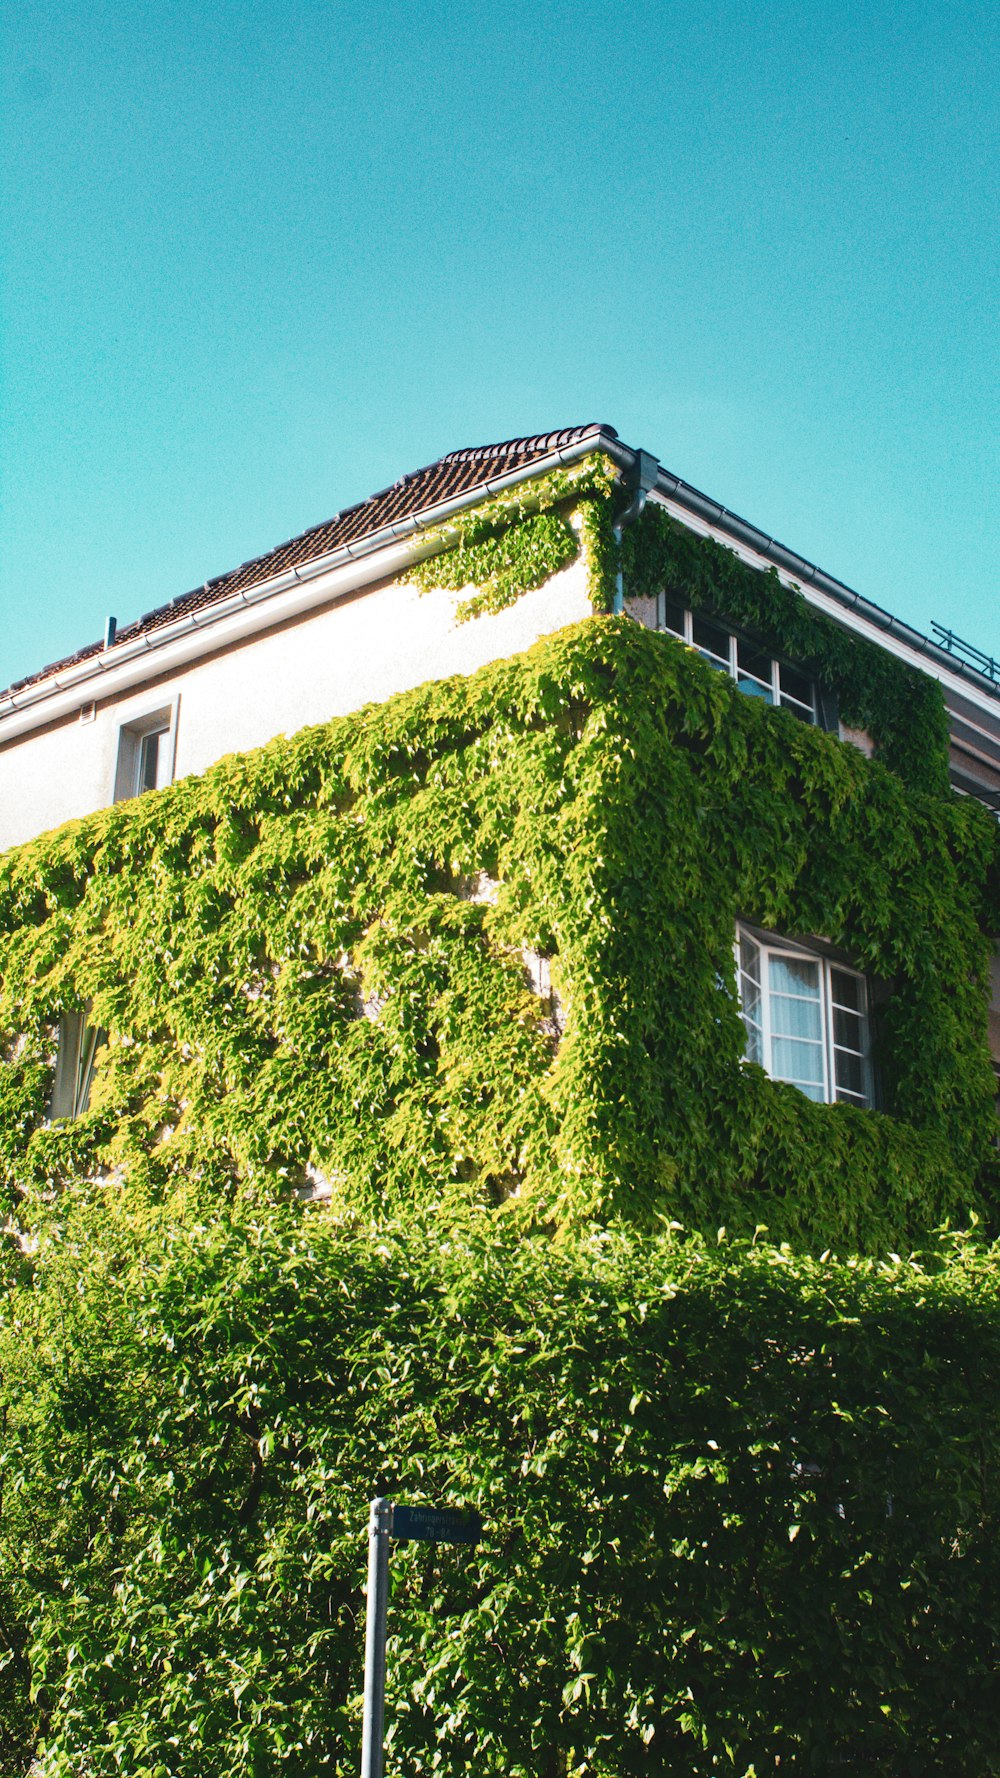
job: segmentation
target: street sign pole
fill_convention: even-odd
[[[380,1497],[372,1501],[370,1510],[363,1724],[361,1778],[383,1778],[384,1744],[384,1719],[389,1547],[393,1513],[391,1500]]]
[[[379,1497],[370,1502],[369,1545],[361,1778],[384,1778],[384,1721],[389,1550],[391,1537],[402,1542],[440,1542],[476,1546],[483,1530],[479,1514],[419,1507],[395,1506],[389,1498]]]

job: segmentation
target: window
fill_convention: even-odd
[[[173,776],[176,703],[122,725],[120,729],[114,795],[114,802],[123,801],[168,784]]]
[[[767,703],[789,709],[807,723],[817,723],[821,717],[815,686],[810,678],[797,669],[773,657],[752,640],[739,636],[717,621],[694,612],[665,592],[658,596],[656,627],[678,637],[696,649],[707,662],[730,675],[744,694],[762,699]]]
[[[60,1016],[57,1033],[56,1064],[49,1110],[50,1119],[77,1118],[88,1109],[96,1056],[106,1034],[89,1023],[85,1011],[68,1011]]]
[[[740,926],[737,935],[738,982],[741,1010],[746,1032],[746,1059],[759,1063],[772,1078],[789,1082],[815,1101],[873,1105],[868,989],[864,977],[828,958],[773,937],[763,938]]]

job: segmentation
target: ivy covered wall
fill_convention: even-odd
[[[751,698],[675,639],[602,614],[470,677],[429,685],[94,815],[0,858],[0,1181],[11,1217],[0,1260],[0,1776],[254,1778],[356,1769],[366,1500],[380,1486],[416,1502],[480,1506],[488,1529],[477,1552],[396,1549],[389,1698],[389,1769],[548,1778],[652,1778],[876,1764],[896,1777],[1000,1772],[996,1719],[997,1251],[964,1234],[899,1261],[941,1223],[998,1225],[994,1084],[986,1046],[986,973],[997,921],[997,829],[982,808],[949,794],[940,689],[654,509],[624,535],[625,592],[640,600],[667,588],[808,670],[876,740],[876,759]],[[834,944],[878,987],[880,1110],[817,1104],[744,1062],[732,946],[737,921]],[[615,590],[614,486],[601,463],[463,520],[417,577],[468,592],[466,617],[507,604],[583,550],[598,614]],[[87,1110],[47,1122],[59,1017],[80,1010],[105,1033]]]
[[[995,828],[978,806],[913,784],[829,736],[747,698],[682,645],[621,619],[598,617],[466,679],[437,684],[260,750],[50,835],[0,862],[0,1168],[14,1207],[25,1224],[63,1179],[115,1170],[159,1197],[205,1179],[227,1192],[246,1182],[279,1194],[320,1177],[343,1206],[382,1211],[454,1198],[507,1207],[548,1225],[621,1215],[643,1227],[664,1216],[698,1228],[754,1229],[837,1250],[901,1247],[942,1221],[994,1216],[993,1083],[985,1042],[988,892]],[[816,1104],[744,1063],[731,948],[738,916],[785,935],[821,934],[882,985],[880,1112]],[[45,1127],[56,1021],[62,1009],[84,1005],[107,1036],[86,1114]],[[883,749],[903,756],[883,714]]]
[[[798,590],[783,584],[775,569],[765,572],[748,566],[732,551],[713,539],[698,537],[658,506],[648,505],[638,525],[626,529],[621,540],[624,583],[629,598],[648,599],[669,589],[694,609],[718,617],[755,638],[834,693],[846,724],[870,732],[882,762],[913,787],[948,792],[948,721],[939,683],[927,674],[907,667],[888,652],[845,629],[807,602]]]
[[[620,501],[616,466],[600,451],[574,468],[556,470],[489,499],[478,507],[453,516],[443,527],[424,535],[434,551],[411,570],[408,579],[426,591],[436,588],[467,591],[456,610],[461,623],[515,603],[525,592],[542,585],[553,574],[584,553],[593,610],[607,613],[613,606],[620,557],[613,529],[614,510]]]

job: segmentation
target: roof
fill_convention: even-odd
[[[247,597],[249,589],[268,589],[251,597],[267,597],[273,583],[323,573],[337,555],[360,556],[444,521],[456,508],[476,502],[477,491],[494,491],[561,461],[577,460],[592,450],[604,449],[630,477],[644,454],[624,445],[613,427],[597,422],[453,451],[324,522],[118,628],[111,650],[98,640],[0,690],[0,719],[16,713],[18,704],[40,704],[49,694],[43,683],[52,678],[60,696],[59,674],[70,673],[78,694],[80,682],[106,665],[111,668],[136,650],[155,646],[157,631],[212,622],[213,608]],[[950,678],[990,704],[1000,702],[996,663],[941,630],[942,641],[932,641],[648,458],[656,471],[654,494],[680,517],[773,565],[814,602],[831,600],[848,627],[877,631],[884,645],[948,682]]]
[[[200,611],[237,593],[388,529],[399,522],[484,486],[498,475],[530,468],[532,464],[593,434],[596,447],[600,439],[617,440],[613,427],[591,423],[543,434],[454,450],[427,466],[404,475],[391,486],[266,552],[116,629],[115,645],[139,639],[195,611]],[[12,684],[0,693],[0,699],[103,652],[100,639]]]

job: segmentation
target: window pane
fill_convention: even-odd
[[[783,663],[779,667],[779,680],[781,693],[812,709],[814,701],[812,683],[807,676]]]
[[[161,735],[158,731],[142,736],[140,744],[138,793],[156,788],[159,752]]]
[[[772,685],[772,660],[751,642],[737,642],[737,684],[741,692],[746,692],[748,697],[761,697],[768,704],[774,703],[774,689]]]
[[[835,1007],[833,1017],[835,1045],[863,1054],[865,1049],[864,1032],[864,1023],[859,1015]]]
[[[759,698],[769,704],[773,704],[773,694],[771,686],[749,677],[740,671],[737,678],[738,689],[746,695]]]
[[[760,984],[760,949],[754,941],[745,936],[741,935],[740,942],[740,968],[755,983]]]
[[[770,687],[772,682],[772,660],[770,655],[745,640],[739,639],[737,645],[737,656],[739,669]]]
[[[770,997],[770,1013],[772,1030],[776,1036],[805,1038],[818,1043],[822,1042],[821,1006],[818,999],[793,998],[772,993]]]
[[[741,971],[739,984],[741,1007],[747,1031],[747,1055],[753,1060],[763,1062],[763,1039],[762,1034],[761,991],[759,985]]]
[[[861,1057],[841,1050],[835,1050],[835,1073],[837,1088],[863,1098],[865,1091],[865,1075],[864,1064]]]
[[[814,709],[810,706],[805,706],[789,698],[782,694],[780,698],[780,706],[808,724],[814,724],[816,720]]]
[[[797,1084],[817,1084],[821,1086],[823,1081],[823,1059],[822,1044],[774,1037],[772,1041],[772,1070],[775,1077]]]
[[[798,1080],[790,1082],[806,1096],[818,1103],[825,1103],[825,1094],[823,1085],[819,1083],[811,1083]]]
[[[745,1016],[757,1025],[761,1025],[761,996],[760,989],[749,978],[741,977],[740,986],[740,996],[742,1009]]]
[[[96,1057],[106,1038],[106,1033],[91,1026],[84,1012],[70,1011],[60,1015],[57,1036],[56,1067],[48,1113],[52,1119],[77,1118],[88,1109]]]
[[[89,1107],[96,1058],[100,1049],[106,1043],[107,1033],[103,1030],[84,1024],[82,1032],[78,1070],[77,1100],[74,1115],[82,1115]]]
[[[658,620],[661,627],[683,639],[685,634],[685,608],[683,604],[666,593],[660,595]]]
[[[739,995],[746,1033],[745,1057],[764,1066],[764,1049],[762,1028],[760,961],[760,947],[752,940],[741,932],[739,946]]]
[[[858,977],[845,971],[833,968],[831,972],[832,996],[834,1005],[844,1007],[860,1013],[864,1010],[863,983]]]
[[[694,645],[711,659],[712,664],[721,666],[728,670],[729,666],[729,634],[724,628],[708,619],[695,615],[693,619],[692,633]]]
[[[773,952],[769,954],[769,981],[772,992],[804,995],[819,1001],[819,963],[804,959]]]
[[[863,979],[852,972],[831,968],[831,993],[833,1004],[835,1098],[864,1106],[872,1102],[867,1066],[868,1032],[866,987]]]
[[[78,1011],[64,1011],[59,1017],[56,1048],[56,1064],[51,1097],[48,1112],[52,1119],[71,1118],[77,1115],[76,1104],[79,1075],[80,1052],[85,1024],[83,1015]]]

